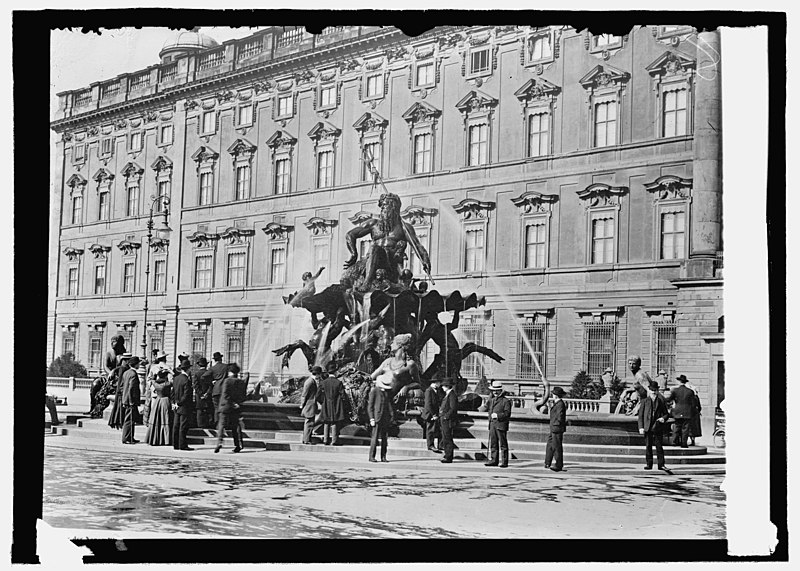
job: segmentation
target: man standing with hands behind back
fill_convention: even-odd
[[[187,373],[191,366],[189,360],[187,359],[180,362],[179,366],[180,374],[175,375],[173,382],[173,387],[171,397],[172,403],[172,407],[175,412],[175,417],[172,428],[172,441],[174,449],[179,450],[191,451],[194,450],[187,445],[187,436],[192,415],[193,415],[193,397],[191,383],[190,379]]]
[[[457,400],[456,395],[453,389],[454,384],[451,378],[445,378],[442,383],[445,394],[440,406],[439,414],[441,425],[441,440],[444,451],[444,456],[441,460],[442,463],[452,463],[454,451],[453,429],[457,419]]]
[[[557,386],[552,389],[554,403],[550,411],[550,433],[547,440],[545,462],[545,468],[558,472],[563,470],[563,435],[566,430],[566,406],[563,400],[565,393],[562,387]],[[555,461],[555,466],[551,466],[553,461]]]
[[[141,399],[141,394],[139,378],[137,371],[140,361],[139,356],[132,356],[129,362],[130,367],[123,373],[121,381],[122,385],[122,404],[124,408],[124,418],[122,430],[122,440],[123,444],[135,444],[140,441],[134,438],[135,423],[134,422],[135,415]]]
[[[651,471],[653,463],[653,443],[655,443],[659,470],[667,471],[662,442],[662,432],[669,414],[665,398],[660,393],[658,383],[651,380],[648,386],[647,395],[641,402],[638,415],[638,421],[639,433],[644,435],[646,444],[646,465],[644,469]]]
[[[219,406],[222,384],[225,380],[228,374],[228,366],[222,362],[223,356],[220,352],[216,352],[212,355],[214,363],[210,369],[203,374],[205,381],[213,383],[212,394],[212,399],[214,410],[214,425],[218,425],[219,415],[218,410]]]
[[[509,452],[507,434],[511,412],[511,402],[504,395],[502,382],[493,380],[490,386],[492,395],[488,401],[487,410],[489,422],[489,437],[490,459],[484,466],[508,467]],[[498,464],[498,443],[499,444],[500,460]]]

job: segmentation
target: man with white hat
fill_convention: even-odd
[[[505,397],[502,382],[493,379],[490,386],[491,396],[487,405],[487,412],[489,423],[489,439],[490,457],[485,466],[495,466],[508,467],[509,451],[507,437],[508,426],[511,413],[511,401]],[[498,443],[500,452],[500,460],[498,463]]]
[[[391,394],[392,386],[389,380],[380,376],[375,381],[375,385],[371,388],[368,399],[368,412],[372,429],[369,457],[369,462],[377,462],[375,456],[379,438],[381,442],[381,462],[388,462],[386,457],[388,445],[388,429],[393,422],[393,413],[391,401]]]

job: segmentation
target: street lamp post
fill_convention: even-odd
[[[152,246],[152,242],[154,225],[154,208],[157,203],[163,207],[163,220],[161,225],[157,231],[158,236],[163,240],[167,240],[172,231],[168,224],[168,217],[169,213],[168,208],[170,201],[168,197],[159,195],[150,197],[150,201],[149,215],[147,223],[148,234],[147,235],[147,252],[145,273],[144,306],[144,319],[141,345],[143,354],[142,358],[149,361],[147,353],[147,325],[148,305],[150,262],[150,251]]]

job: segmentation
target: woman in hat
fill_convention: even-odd
[[[146,442],[153,446],[168,445],[172,445],[172,433],[173,413],[170,400],[172,384],[168,377],[169,370],[165,368],[158,371],[157,377],[153,383],[153,397],[151,407],[148,429],[146,435]]]
[[[395,336],[391,344],[391,349],[393,352],[393,356],[385,360],[381,364],[372,374],[372,379],[378,381],[387,387],[392,393],[396,393],[401,387],[411,382],[415,382],[419,383],[419,369],[417,364],[409,355],[408,350],[410,347],[412,338],[411,334],[401,334]]]
[[[508,467],[509,451],[507,437],[508,426],[511,413],[511,402],[505,397],[502,383],[494,379],[489,387],[492,395],[488,401],[487,410],[489,425],[489,438],[490,458],[485,466]],[[498,458],[498,447],[500,453]]]
[[[113,386],[114,402],[108,423],[110,427],[120,429],[123,427],[125,410],[122,404],[122,384],[121,379],[122,375],[129,367],[129,361],[132,356],[130,353],[125,353],[119,356],[120,365],[113,370],[109,377],[110,384],[109,389]],[[106,392],[101,390],[97,400],[101,398],[105,399],[111,391]]]

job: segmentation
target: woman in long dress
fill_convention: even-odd
[[[172,445],[172,436],[171,431],[173,419],[173,412],[171,407],[170,398],[172,384],[167,377],[167,370],[162,370],[153,384],[154,397],[152,401],[146,438],[147,443],[153,446]]]

